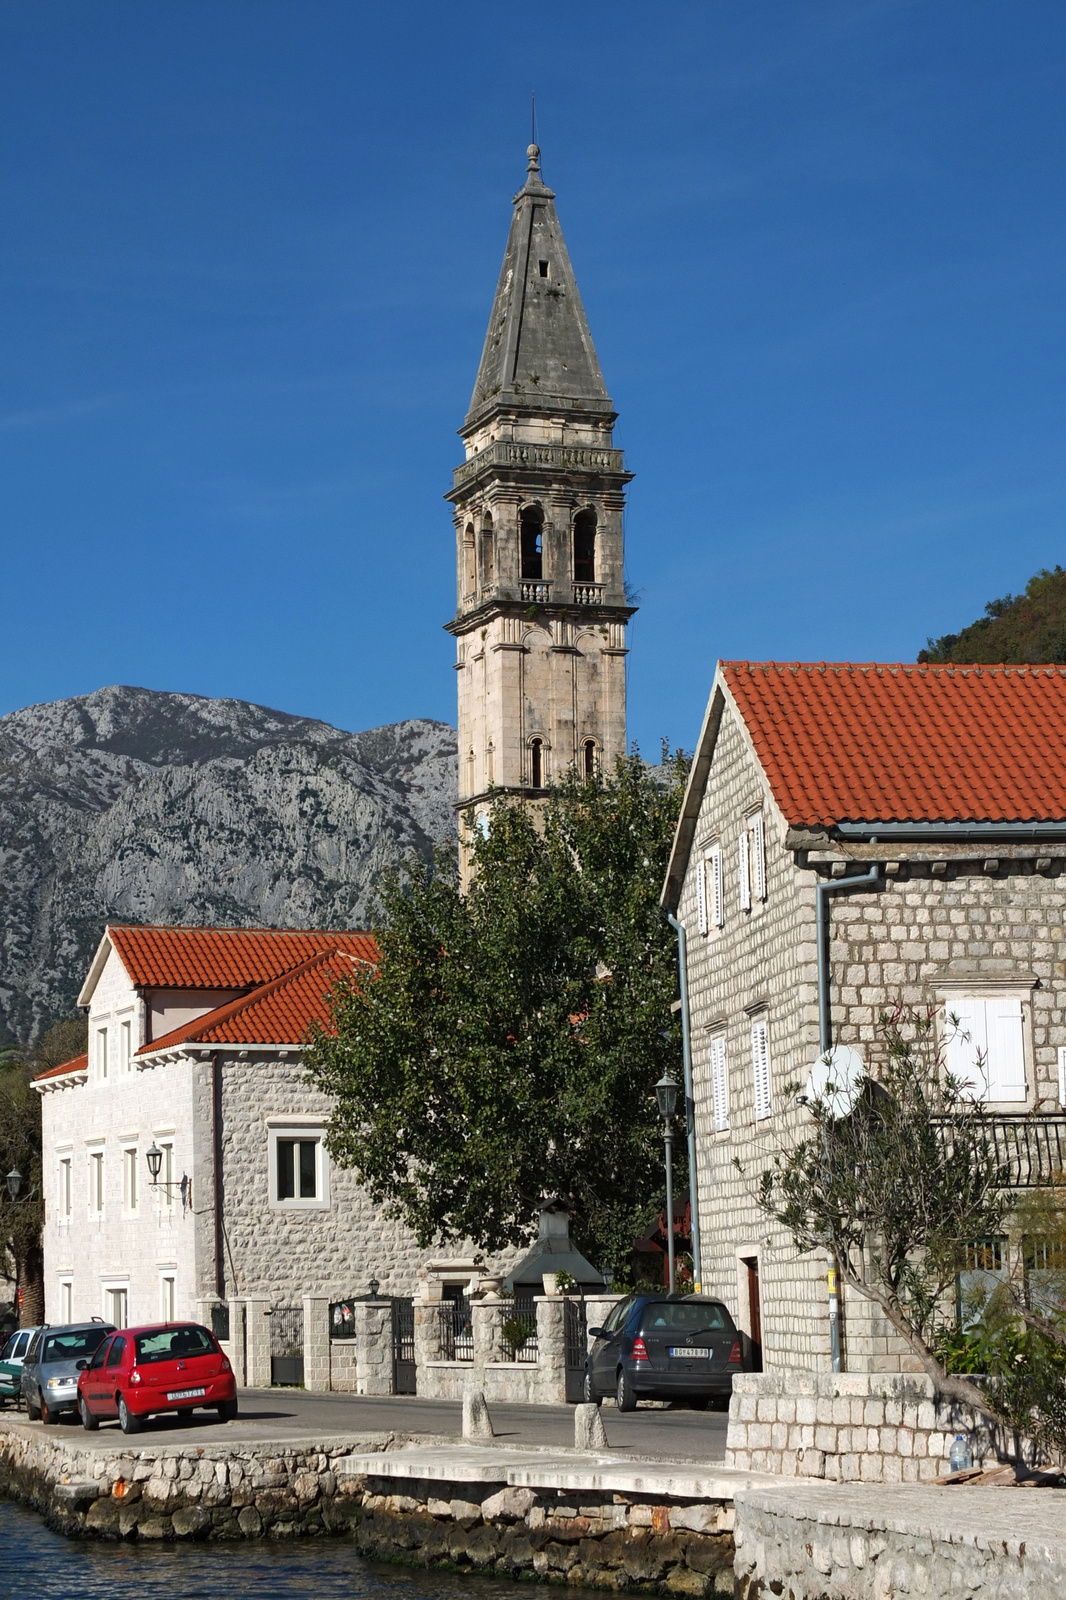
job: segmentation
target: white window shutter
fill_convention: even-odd
[[[1066,1046],[1060,1046],[1057,1051],[1058,1067],[1059,1099],[1060,1107],[1066,1108]]]
[[[699,933],[704,934],[708,933],[707,878],[707,862],[701,858],[696,863],[697,921]]]
[[[724,1038],[720,1037],[711,1040],[710,1051],[714,1127],[716,1132],[727,1130],[729,1126],[728,1079]]]
[[[988,1053],[988,1100],[1002,1102],[1025,1102],[1026,1094],[1022,1007],[1020,999],[1000,999],[985,1000],[985,1025]]]
[[[751,1034],[754,1098],[754,1113],[756,1121],[770,1116],[771,1100],[770,1069],[768,1047],[768,1026],[766,1020],[758,1020],[752,1026]]]
[[[760,901],[765,901],[767,892],[766,873],[765,830],[763,813],[759,812],[752,819],[753,891],[754,898]]]
[[[751,906],[750,842],[750,836],[746,827],[741,830],[739,837],[739,884],[740,902],[742,910],[750,910]]]
[[[710,900],[710,922],[713,927],[723,927],[724,920],[723,865],[721,844],[714,844],[707,861],[710,874],[709,896]]]
[[[947,1069],[960,1085],[970,1090],[974,1098],[982,1100],[987,1098],[987,1073],[988,1053],[985,1026],[985,1004],[977,998],[953,996],[945,1002],[945,1036]]]

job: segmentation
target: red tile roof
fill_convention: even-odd
[[[77,1057],[35,1075],[34,1082],[55,1078],[65,1075],[88,1070],[88,1053],[83,1053]]]
[[[136,1055],[143,1056],[184,1044],[227,1045],[275,1044],[298,1045],[305,1041],[312,1023],[329,1024],[328,993],[341,978],[365,975],[373,963],[340,946],[314,954],[291,971],[258,987],[253,992],[221,1006],[142,1047]]]
[[[1066,668],[1058,666],[985,666],[825,663],[723,662],[724,678],[740,710],[779,806],[791,825],[823,827],[846,821],[1057,821],[1066,819]]]
[[[249,989],[288,973],[313,955],[340,948],[363,960],[377,962],[377,947],[371,935],[363,932],[200,927],[152,927],[108,925],[108,936],[135,986],[151,989]]]

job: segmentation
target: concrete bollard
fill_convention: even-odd
[[[599,1407],[592,1403],[580,1403],[575,1406],[574,1417],[574,1446],[577,1451],[592,1452],[608,1448],[608,1443]]]
[[[462,1434],[464,1440],[481,1441],[490,1440],[495,1436],[485,1396],[482,1390],[471,1387],[464,1390],[463,1399]]]

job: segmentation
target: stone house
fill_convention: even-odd
[[[463,1291],[478,1274],[472,1257],[439,1258],[419,1247],[408,1228],[383,1216],[349,1173],[332,1165],[323,1141],[330,1101],[305,1080],[302,1056],[309,1025],[327,1018],[327,993],[339,978],[372,969],[377,948],[368,933],[249,929],[107,926],[78,1001],[89,1013],[88,1053],[39,1076],[34,1083],[42,1098],[45,1229],[46,1317],[53,1322],[101,1316],[120,1325],[173,1317],[211,1322],[213,1309],[238,1299],[295,1308],[309,1295],[336,1302],[364,1293],[372,1278],[388,1296],[412,1296],[421,1282]],[[147,1157],[159,1153],[155,1183]]]
[[[689,1011],[703,1289],[726,1299],[767,1367],[829,1369],[830,1331],[826,1260],[797,1253],[788,1238],[754,1203],[754,1182],[777,1151],[805,1134],[811,1123],[796,1093],[829,1045],[849,1044],[867,1060],[876,1048],[877,1017],[895,1001],[937,1008],[949,1064],[995,1112],[996,1136],[1020,1186],[1066,1160],[1066,766],[1066,668],[731,662],[717,668],[664,887],[663,904],[682,924]],[[907,1356],[871,1303],[854,1296],[842,1307],[844,1364],[855,1373],[906,1371]],[[1008,1241],[978,1241],[974,1265],[1002,1269]]]

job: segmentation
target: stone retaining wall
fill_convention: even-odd
[[[951,1441],[961,1431],[970,1441],[975,1465],[1006,1457],[1010,1452],[990,1424],[967,1408],[937,1399],[931,1380],[924,1375],[880,1374],[837,1374],[792,1370],[735,1375],[727,1435],[726,1464],[741,1469],[834,1480],[894,1483],[929,1481],[946,1474]]]

